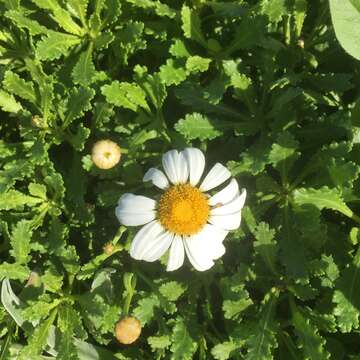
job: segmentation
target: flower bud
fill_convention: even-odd
[[[133,317],[126,317],[118,321],[115,327],[115,335],[117,340],[122,344],[131,344],[136,341],[139,337],[141,333],[141,324],[139,320]]]
[[[300,48],[304,49],[305,43],[303,39],[299,39],[297,43]]]
[[[94,144],[92,151],[92,161],[98,168],[103,169],[109,169],[113,167],[120,161],[121,153],[120,147],[114,142],[110,140],[100,140]]]
[[[111,243],[109,242],[104,245],[103,250],[105,254],[110,256],[111,255],[112,255],[115,249],[115,246]]]
[[[26,284],[25,287],[33,286],[34,287],[40,287],[41,285],[41,279],[39,273],[35,271],[32,271],[30,274]]]

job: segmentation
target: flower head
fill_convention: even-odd
[[[113,167],[120,161],[121,153],[120,147],[114,142],[110,140],[100,140],[93,145],[92,152],[92,161],[98,168],[103,169],[109,169]]]
[[[164,191],[157,201],[149,198],[128,193],[122,195],[116,208],[116,215],[121,223],[127,226],[135,226],[144,225],[135,236],[131,245],[130,254],[133,258],[150,262],[158,260],[169,248],[169,257],[167,265],[167,271],[175,270],[182,266],[186,254],[195,269],[202,271],[209,269],[214,265],[214,261],[222,256],[225,252],[223,241],[230,230],[235,230],[240,226],[241,218],[241,212],[246,196],[245,190],[240,193],[237,181],[233,178],[222,190],[210,196],[207,192],[221,185],[231,177],[231,172],[219,163],[215,164],[199,185],[205,166],[205,157],[199,149],[193,148],[188,148],[183,151],[171,150],[163,155],[162,162],[165,173],[159,169],[151,168],[145,174],[143,181],[150,181],[159,188]]]
[[[115,330],[115,335],[118,341],[122,344],[131,344],[136,341],[139,337],[141,333],[141,324],[139,320],[133,317],[128,316],[122,319],[116,323]]]

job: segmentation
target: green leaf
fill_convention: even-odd
[[[81,35],[83,34],[83,30],[81,28],[72,18],[69,12],[62,8],[56,0],[32,0],[37,6],[43,9],[52,11],[52,18],[66,31],[72,34]]]
[[[36,50],[36,55],[38,59],[43,60],[53,60],[58,58],[62,56],[62,55],[66,55],[70,48],[80,43],[81,39],[76,36],[62,33],[53,31],[49,31],[46,37],[45,37],[40,41],[38,42]]]
[[[14,96],[0,89],[0,107],[3,111],[12,113],[16,113],[22,110],[22,106],[15,100]]]
[[[357,8],[354,1],[347,0],[329,0],[331,16],[336,35],[338,40],[345,51],[358,60],[360,60],[360,32],[353,29],[360,29],[360,17],[359,4]]]
[[[236,342],[232,341],[227,341],[216,345],[211,349],[211,353],[213,357],[217,360],[225,360],[230,359],[233,352],[239,348],[239,346]]]
[[[175,281],[171,281],[161,285],[159,288],[160,293],[168,300],[171,301],[175,301],[186,291],[186,287],[183,285]]]
[[[62,331],[61,332],[58,355],[57,354],[57,359],[66,360],[77,360],[79,359],[75,345],[73,340],[74,330],[77,325],[73,318],[78,319],[77,314],[74,314],[74,310],[68,305],[60,306],[58,320],[59,329]]]
[[[91,106],[91,101],[95,94],[95,90],[88,88],[81,87],[79,88],[74,88],[71,92],[67,104],[67,109],[64,121],[64,126],[68,126],[71,122],[80,117],[84,115],[85,111],[90,110]]]
[[[193,356],[197,349],[197,345],[195,341],[191,337],[184,321],[180,316],[176,320],[171,339],[172,339],[172,344],[171,349],[172,355],[171,360],[188,360],[193,359]]]
[[[4,210],[19,209],[23,208],[25,205],[31,207],[42,202],[42,199],[39,198],[26,195],[18,191],[14,190],[10,190],[7,192],[3,192],[0,196],[0,210]]]
[[[12,250],[10,251],[11,255],[15,258],[16,263],[21,264],[27,264],[29,259],[30,247],[30,243],[32,235],[31,222],[24,220],[20,220],[13,229],[11,236],[11,242]]]
[[[18,10],[10,10],[5,13],[5,16],[13,21],[19,28],[26,29],[28,30],[30,34],[34,36],[34,35],[45,34],[49,31],[48,30],[47,28],[41,25],[36,21],[26,16],[25,14]]]
[[[186,69],[190,72],[194,73],[207,71],[211,62],[211,59],[205,58],[198,56],[191,56],[187,58],[186,63]]]
[[[164,349],[168,348],[171,344],[170,337],[166,335],[162,335],[164,336],[151,336],[147,338],[148,343],[150,346],[153,352],[154,352],[159,349]]]
[[[47,199],[46,193],[47,191],[46,186],[36,183],[30,183],[28,187],[29,191],[29,192],[31,195],[39,198],[45,200]]]
[[[282,179],[285,179],[292,165],[299,155],[297,151],[299,144],[289,132],[283,132],[277,137],[277,141],[272,146],[272,148],[269,154],[269,160],[273,165],[280,173]]]
[[[133,311],[133,315],[140,321],[142,325],[144,325],[149,322],[154,316],[154,309],[160,305],[159,299],[153,294],[151,296],[144,298],[139,301],[137,306]]]
[[[19,355],[18,360],[28,360],[34,358],[38,358],[46,344],[47,339],[49,334],[50,328],[54,321],[57,313],[54,309],[49,317],[49,318],[45,320],[34,330],[33,334],[29,337],[28,344],[21,350]]]
[[[340,330],[345,333],[351,332],[352,328],[356,329],[359,327],[360,303],[360,294],[357,290],[358,286],[360,286],[360,249],[359,247],[353,259],[353,260],[346,269],[343,270],[336,284],[336,285],[333,297],[333,301],[336,305],[334,311]]]
[[[265,296],[259,315],[259,321],[254,326],[250,336],[246,339],[246,343],[248,350],[245,360],[268,360],[273,359],[272,350],[277,347],[276,332],[278,327],[275,318],[275,312],[279,293],[273,290]]]
[[[81,53],[77,62],[72,72],[72,76],[74,83],[79,84],[83,86],[87,86],[93,82],[93,79],[96,74],[96,70],[92,58],[92,48],[90,45],[87,50]]]
[[[289,11],[288,10],[286,6],[286,0],[263,0],[261,3],[261,13],[268,16],[270,21],[276,23],[280,21],[284,15],[287,15]]]
[[[105,96],[108,102],[117,106],[122,107],[129,109],[133,111],[137,111],[138,107],[141,107],[148,110],[148,106],[146,101],[144,92],[137,84],[131,83],[114,81],[109,85],[104,85],[101,89],[102,94]]]
[[[121,58],[124,64],[127,64],[130,56],[134,54],[138,51],[146,48],[146,42],[143,38],[144,26],[144,22],[130,21],[125,24],[124,28],[120,30],[117,36],[118,42],[119,40],[120,54]]]
[[[74,10],[77,17],[82,21],[84,21],[86,18],[87,9],[89,0],[67,0],[67,3],[70,8]]]
[[[0,264],[0,279],[6,278],[16,280],[18,280],[22,282],[29,278],[30,270],[26,267],[22,265],[18,264],[10,264],[6,262],[4,262]]]
[[[159,75],[162,82],[167,86],[175,85],[179,85],[182,82],[187,78],[187,74],[186,70],[173,59],[168,59],[166,63],[160,67]]]
[[[181,13],[182,27],[184,34],[185,38],[191,39],[206,47],[207,43],[202,32],[201,27],[201,22],[197,12],[185,5],[182,6]]]
[[[319,189],[306,188],[296,189],[293,193],[295,203],[299,205],[310,204],[321,210],[325,208],[334,210],[338,211],[351,218],[353,214],[352,210],[346,205],[338,191],[335,189],[330,189],[325,186]]]
[[[175,129],[184,136],[187,140],[199,139],[202,141],[207,139],[210,140],[222,135],[223,133],[214,126],[213,123],[217,123],[206,116],[198,113],[193,113],[191,114],[187,114],[184,119],[180,119],[175,125]]]
[[[274,242],[275,231],[269,227],[269,225],[264,222],[260,222],[256,228],[254,233],[256,240],[254,243],[254,248],[257,253],[262,257],[265,263],[271,271],[275,274],[277,273],[276,266],[276,259],[278,251],[278,247],[275,241]]]
[[[301,348],[305,359],[315,359],[324,360],[330,358],[330,354],[325,350],[325,346],[326,342],[324,338],[323,339],[319,333],[319,330],[311,323],[310,319],[306,318],[300,308],[295,305],[293,301],[291,301],[292,319],[293,324],[298,337],[299,348]]]

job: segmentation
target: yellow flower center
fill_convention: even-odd
[[[162,195],[159,202],[158,213],[161,225],[171,232],[181,235],[191,235],[199,232],[206,223],[209,215],[209,206],[206,196],[198,189],[188,184],[179,184],[171,187]]]

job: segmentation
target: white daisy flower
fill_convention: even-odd
[[[123,194],[119,200],[116,209],[116,215],[122,225],[131,226],[137,226],[144,225],[135,236],[131,245],[130,254],[133,258],[150,262],[156,261],[170,248],[167,266],[167,271],[174,271],[183,265],[185,252],[193,267],[200,271],[208,270],[214,265],[214,261],[222,256],[226,252],[222,242],[230,230],[235,230],[240,226],[241,218],[241,211],[244,205],[246,194],[245,188],[240,194],[237,181],[233,178],[222,190],[211,196],[206,193],[219,186],[231,177],[231,172],[220,163],[216,163],[198,186],[205,167],[205,156],[198,148],[187,148],[183,151],[171,150],[163,155],[162,162],[165,173],[159,169],[151,168],[145,174],[143,181],[150,181],[164,192],[157,201],[149,198],[128,193]]]

